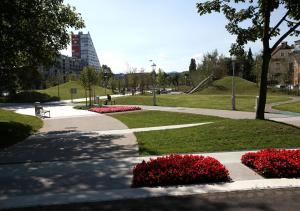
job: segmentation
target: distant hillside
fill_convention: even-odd
[[[85,96],[85,92],[83,88],[78,81],[70,81],[59,85],[60,95],[60,99],[62,100],[67,99],[71,99],[70,90],[72,88],[77,88],[77,94],[74,95],[74,99],[79,98],[84,98]],[[54,96],[58,96],[58,86],[54,86],[44,90],[39,90],[39,92],[49,94],[47,95]],[[102,96],[105,95],[105,88],[98,86],[96,86],[95,91],[96,95]],[[107,94],[111,94],[111,90],[107,89]]]
[[[226,77],[225,77],[219,80],[214,81],[210,86],[200,91],[195,93],[196,94],[231,94],[232,90],[232,77],[230,76]],[[249,94],[254,95],[258,94],[258,88],[256,84],[252,82],[246,80],[239,77],[235,77],[236,89],[236,94],[248,95]]]

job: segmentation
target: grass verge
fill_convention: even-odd
[[[258,120],[235,120],[192,114],[185,114],[170,112],[144,111],[144,112],[131,113],[112,115],[116,118],[126,124],[129,128],[138,127],[143,127],[158,126],[172,124],[180,124],[210,121],[214,122],[212,124],[180,129],[157,131],[135,133],[139,146],[140,154],[145,155],[157,155],[173,153],[213,152],[218,151],[226,151],[245,150],[267,148],[293,148],[300,147],[300,129],[295,127],[275,122]]]
[[[0,145],[0,149],[14,144],[23,140],[30,135],[35,132],[39,130],[43,125],[43,123],[41,119],[37,117],[18,114],[12,111],[4,110],[5,109],[0,109],[0,134],[1,138]]]
[[[272,107],[275,109],[284,111],[295,112],[300,113],[300,102],[294,102],[296,103],[291,103],[275,106]]]
[[[231,110],[231,95],[188,95],[157,95],[157,104],[160,106],[182,107],[199,108],[222,109],[227,110]],[[127,105],[153,105],[153,100],[152,96],[147,96],[138,95],[134,96],[121,97],[116,100],[116,104]],[[254,111],[256,97],[249,95],[238,95],[236,98],[236,104],[237,110],[244,111]],[[269,96],[266,103],[280,102],[289,100],[289,97],[285,96]]]

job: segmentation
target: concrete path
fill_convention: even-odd
[[[44,125],[40,132],[15,145],[0,151],[0,163],[17,163],[28,162],[61,161],[104,158],[119,157],[127,157],[138,156],[138,148],[135,135],[133,133],[119,134],[107,134],[100,135],[93,132],[94,131],[125,130],[129,128],[121,122],[107,115],[99,114],[93,112],[77,110],[69,106],[59,106],[55,107],[50,107],[53,117],[44,120]],[[16,110],[19,111],[17,112],[31,114],[33,108]]]
[[[238,119],[253,119],[255,118],[255,114],[254,112],[236,111],[228,110],[210,109],[196,108],[176,107],[156,106],[151,106],[137,105],[140,107],[145,110],[156,110],[163,111],[176,112],[189,113],[205,115],[223,117],[223,118]],[[276,114],[272,114],[266,113],[266,117],[268,118],[272,118],[287,117],[286,115]]]
[[[220,192],[238,190],[257,189],[285,187],[300,187],[300,179],[265,179],[240,163],[240,156],[246,152],[228,152],[226,153],[204,153],[200,155],[215,157],[228,168],[233,182],[221,184],[214,184],[196,185],[173,187],[149,188],[131,188],[132,170],[133,166],[143,160],[147,160],[157,157],[137,157],[119,158],[88,160],[84,161],[46,162],[35,163],[5,164],[0,164],[0,208],[19,207],[38,205],[60,204],[96,201],[102,201],[135,198],[172,195],[185,195],[214,192]]]
[[[300,188],[287,188],[285,189],[275,189],[253,190],[241,191],[208,193],[204,194],[200,194],[180,196],[166,196],[146,198],[101,202],[83,203],[79,203],[68,205],[57,205],[38,207],[30,207],[30,209],[26,208],[17,211],[64,211],[68,210],[77,211],[125,211],[141,210],[146,211],[182,211],[186,210],[191,211],[236,211],[240,210],[247,211],[272,211],[279,210],[294,211],[299,210],[300,204]]]

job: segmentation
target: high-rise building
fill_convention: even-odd
[[[89,33],[85,34],[84,34],[81,32],[77,33],[79,34],[72,34],[72,57],[82,59],[86,61],[87,65],[92,66],[96,68],[96,70],[100,70],[100,63],[95,49],[93,44],[92,39]]]

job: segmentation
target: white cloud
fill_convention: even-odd
[[[98,55],[101,65],[105,64],[111,67],[112,71],[115,73],[125,72],[127,70],[128,66],[128,61],[126,57],[122,54],[118,52],[104,52],[100,54],[100,56]]]

